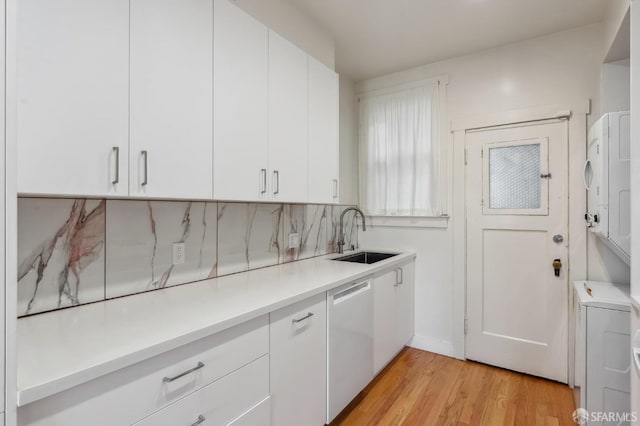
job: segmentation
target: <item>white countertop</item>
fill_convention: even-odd
[[[589,281],[575,281],[574,286],[575,292],[581,305],[590,306],[618,310],[630,311],[631,299],[629,293],[629,286],[605,282]]]
[[[328,290],[406,262],[416,257],[414,253],[405,252],[397,256],[370,265],[329,260],[338,256],[328,255],[145,293],[18,319],[17,346],[18,406],[25,405],[178,347]]]

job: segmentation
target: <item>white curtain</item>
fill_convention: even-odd
[[[439,216],[441,212],[439,185],[440,168],[438,134],[438,84],[434,83],[387,93],[360,97],[360,148],[361,152],[360,195],[361,205],[367,214],[382,216]]]

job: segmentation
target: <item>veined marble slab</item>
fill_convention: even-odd
[[[18,316],[25,315],[72,306],[104,299],[105,200],[19,198],[18,203]]]
[[[107,205],[107,219],[106,296],[110,298],[152,290],[201,280],[217,276],[217,203],[161,201],[128,201],[108,200]],[[173,260],[173,243],[185,243],[185,263],[174,265]]]
[[[230,203],[218,203],[218,275],[225,275],[278,264],[284,259],[283,228],[283,212],[284,208],[282,204]]]
[[[328,212],[331,206],[321,205],[306,205],[288,204],[284,206],[284,242],[286,246],[284,262],[289,262],[327,254],[327,234]],[[290,233],[298,233],[299,244],[292,248],[288,245]]]

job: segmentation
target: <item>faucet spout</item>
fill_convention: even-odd
[[[338,252],[342,254],[344,251],[345,240],[344,237],[344,217],[346,213],[350,211],[354,211],[356,216],[359,214],[362,219],[362,230],[366,232],[366,222],[364,213],[359,208],[353,207],[349,207],[342,211],[340,216],[339,233],[339,238],[337,243],[338,247]]]

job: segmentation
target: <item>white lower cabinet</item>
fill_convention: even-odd
[[[44,399],[18,408],[18,426],[74,426],[78,425],[107,426],[130,425],[215,382],[269,353],[268,316],[263,316],[133,365]],[[268,360],[262,360],[266,367],[266,392],[250,401],[254,404],[268,395]],[[229,421],[253,406],[247,403],[243,411],[235,412]],[[263,382],[257,381],[249,387],[261,387]],[[239,379],[234,386],[241,386],[244,382]]]
[[[314,297],[281,309],[271,314],[270,323],[271,388],[272,410],[272,425],[277,426],[301,425],[310,426],[325,425],[326,415],[326,377],[327,355],[326,346],[327,336],[326,295],[323,293]]]
[[[271,398],[267,397],[249,410],[228,424],[228,426],[265,426],[271,424]]]
[[[325,424],[328,407],[328,330],[327,293],[317,295],[130,366],[61,392],[18,408],[18,426],[170,426],[179,425],[268,426],[320,426]],[[373,278],[374,318],[372,328],[370,315],[363,320],[366,326],[373,329],[374,372],[378,373],[404,346],[414,334],[414,265],[412,261]],[[371,346],[357,354],[348,349],[352,322],[344,320],[358,314],[343,308],[340,318],[334,308],[331,312],[332,321],[342,321],[343,335],[333,333],[333,340],[342,342],[334,347],[346,348],[358,363],[371,365]],[[338,374],[346,378],[355,374],[353,369],[346,369]],[[371,378],[370,372],[362,386]],[[368,304],[371,313],[370,298]]]
[[[374,373],[378,374],[402,349],[414,335],[414,261],[384,273],[374,278],[373,282],[374,294]]]
[[[264,355],[263,357],[205,387],[177,402],[135,424],[135,426],[165,426],[188,425],[226,425],[233,422],[257,404],[269,397],[269,355]],[[267,425],[270,419],[266,418],[266,422],[260,422],[258,417],[253,421],[235,423],[259,426]]]

